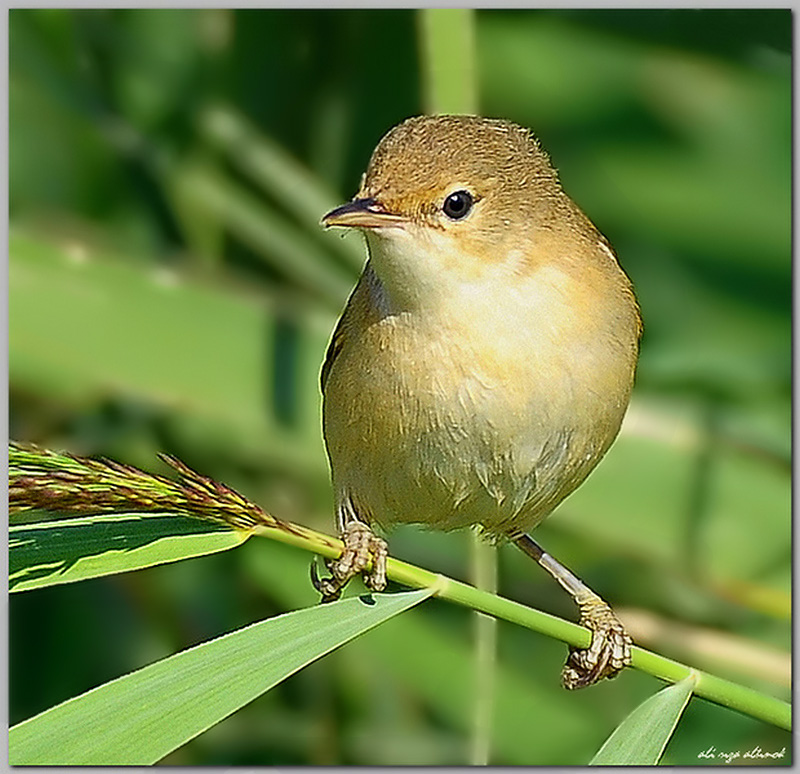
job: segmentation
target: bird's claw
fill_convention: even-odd
[[[631,664],[631,656],[632,638],[626,632],[621,622],[607,604],[596,595],[589,599],[579,603],[581,612],[580,623],[592,632],[592,638],[589,648],[581,649],[571,647],[567,661],[562,672],[562,685],[569,690],[590,686],[605,678],[613,678],[626,666]]]
[[[324,561],[331,577],[320,578],[317,572],[316,561],[312,562],[311,571],[311,582],[322,596],[321,602],[329,602],[338,599],[344,586],[356,575],[363,574],[365,585],[372,591],[382,591],[386,585],[386,563],[388,555],[388,546],[385,540],[376,536],[366,523],[353,519],[346,526],[341,536],[344,546],[342,553],[338,559]]]
[[[342,589],[342,585],[338,583],[334,577],[330,577],[320,578],[317,567],[317,556],[312,558],[310,569],[310,575],[312,584],[317,591],[321,594],[321,602],[324,603],[335,601],[340,597]],[[330,561],[326,560],[325,565],[330,571]]]

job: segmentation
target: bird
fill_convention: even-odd
[[[633,287],[606,238],[563,190],[556,169],[531,131],[508,120],[470,115],[424,115],[408,118],[388,132],[375,147],[355,198],[323,215],[322,226],[360,230],[366,237],[367,261],[333,332],[322,367],[323,433],[331,471],[336,517],[345,550],[338,559],[326,561],[331,577],[311,576],[324,601],[335,600],[352,577],[362,574],[369,590],[385,589],[388,543],[374,531],[409,522],[444,531],[476,526],[489,541],[514,543],[543,567],[571,594],[592,637],[589,648],[571,647],[560,680],[570,690],[616,676],[631,660],[632,640],[609,605],[528,535],[587,478],[617,437],[633,388],[642,330],[640,310]]]

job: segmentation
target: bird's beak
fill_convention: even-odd
[[[405,219],[388,211],[374,198],[357,198],[332,210],[323,217],[321,222],[326,227],[336,226],[343,227],[370,228],[383,228],[402,223]]]

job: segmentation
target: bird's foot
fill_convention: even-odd
[[[579,623],[592,631],[592,639],[589,647],[585,649],[571,647],[567,661],[562,672],[562,685],[569,690],[590,686],[605,678],[613,678],[626,666],[631,664],[631,648],[634,642],[608,604],[594,594],[584,600],[578,600],[581,614]]]
[[[344,546],[342,553],[337,559],[324,561],[332,576],[320,579],[316,570],[316,563],[312,561],[311,572],[312,585],[322,594],[322,602],[334,601],[339,598],[342,590],[355,575],[364,574],[364,584],[372,591],[382,591],[386,585],[386,562],[388,555],[388,546],[385,540],[375,535],[367,524],[358,520],[350,520],[341,535]]]

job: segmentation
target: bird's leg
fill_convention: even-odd
[[[345,506],[339,510],[340,536],[344,544],[343,551],[337,559],[324,561],[331,575],[327,578],[319,578],[316,571],[316,563],[312,562],[311,578],[314,586],[322,595],[322,603],[337,600],[344,586],[356,575],[363,574],[365,584],[371,591],[382,591],[386,585],[386,562],[388,554],[388,546],[385,540],[375,535],[368,524],[360,520],[352,509]]]
[[[364,573],[364,581],[368,588],[374,591],[382,591],[386,585],[386,561],[388,554],[387,542],[374,534],[369,526],[355,517],[345,523],[340,536],[344,543],[344,549],[340,557],[331,563],[329,568],[336,579],[343,585],[356,575]],[[366,570],[371,563],[371,569]]]
[[[626,666],[631,663],[631,649],[633,642],[620,621],[607,603],[603,600],[566,568],[548,554],[525,533],[513,537],[515,544],[555,578],[564,589],[568,591],[578,605],[580,612],[580,624],[592,631],[592,639],[588,649],[572,647],[562,673],[562,683],[566,689],[575,689],[592,685],[604,678],[613,678]]]

